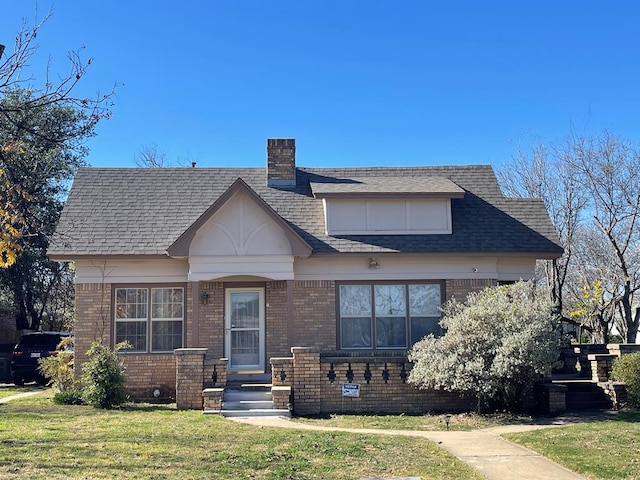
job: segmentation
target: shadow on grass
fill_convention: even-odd
[[[620,421],[634,423],[640,422],[640,411],[636,410],[628,409],[630,410],[622,410],[614,420],[616,421]]]

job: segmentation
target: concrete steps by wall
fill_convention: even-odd
[[[583,410],[603,410],[612,408],[612,403],[611,399],[598,384],[590,380],[580,378],[576,376],[553,380],[553,383],[565,385],[567,389],[565,397],[566,409],[570,411]]]
[[[222,407],[219,412],[207,412],[210,413],[218,413],[226,417],[247,417],[282,416],[288,417],[292,416],[289,410],[278,409],[274,408],[271,392],[271,383],[246,383],[235,380],[228,383],[223,396]]]

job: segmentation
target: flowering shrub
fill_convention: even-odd
[[[536,288],[532,282],[519,282],[515,284],[488,288],[480,292],[470,294],[464,304],[453,299],[443,306],[443,317],[440,323],[445,332],[440,338],[431,335],[416,343],[410,353],[409,358],[414,364],[408,381],[422,389],[438,389],[470,395],[477,399],[478,411],[484,406],[501,409],[516,410],[535,382],[550,371],[559,356],[560,334],[552,317],[552,309],[547,292]]]

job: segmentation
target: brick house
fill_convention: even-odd
[[[206,359],[225,359],[225,374],[271,374],[286,385],[285,367],[294,347],[331,361],[319,362],[320,378],[369,376],[368,384],[389,377],[406,379],[405,363],[399,361],[414,342],[430,332],[438,332],[439,307],[445,299],[501,282],[532,278],[536,260],[555,258],[563,253],[543,204],[540,200],[504,198],[491,166],[378,167],[374,168],[297,168],[294,139],[268,139],[266,168],[82,168],[77,174],[49,250],[51,259],[76,262],[76,350],[80,364],[92,340],[114,343],[127,340],[134,346],[125,355],[128,389],[142,399],[158,388],[162,396],[181,395],[174,351],[196,349]],[[209,372],[195,382],[195,390],[221,379]],[[312,407],[328,409],[339,400],[321,392],[325,407]],[[361,372],[354,374],[356,359],[364,359]],[[369,400],[373,410],[385,400]]]

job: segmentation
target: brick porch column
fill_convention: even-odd
[[[196,409],[201,410],[203,407],[203,396],[202,396],[204,376],[204,359],[208,349],[206,348],[183,348],[174,350],[174,354],[176,358],[176,405],[178,409]]]
[[[320,355],[318,347],[292,347],[291,351],[293,355],[293,393],[294,413],[301,415],[314,415],[320,413],[321,390],[320,385],[321,374],[320,369]]]

